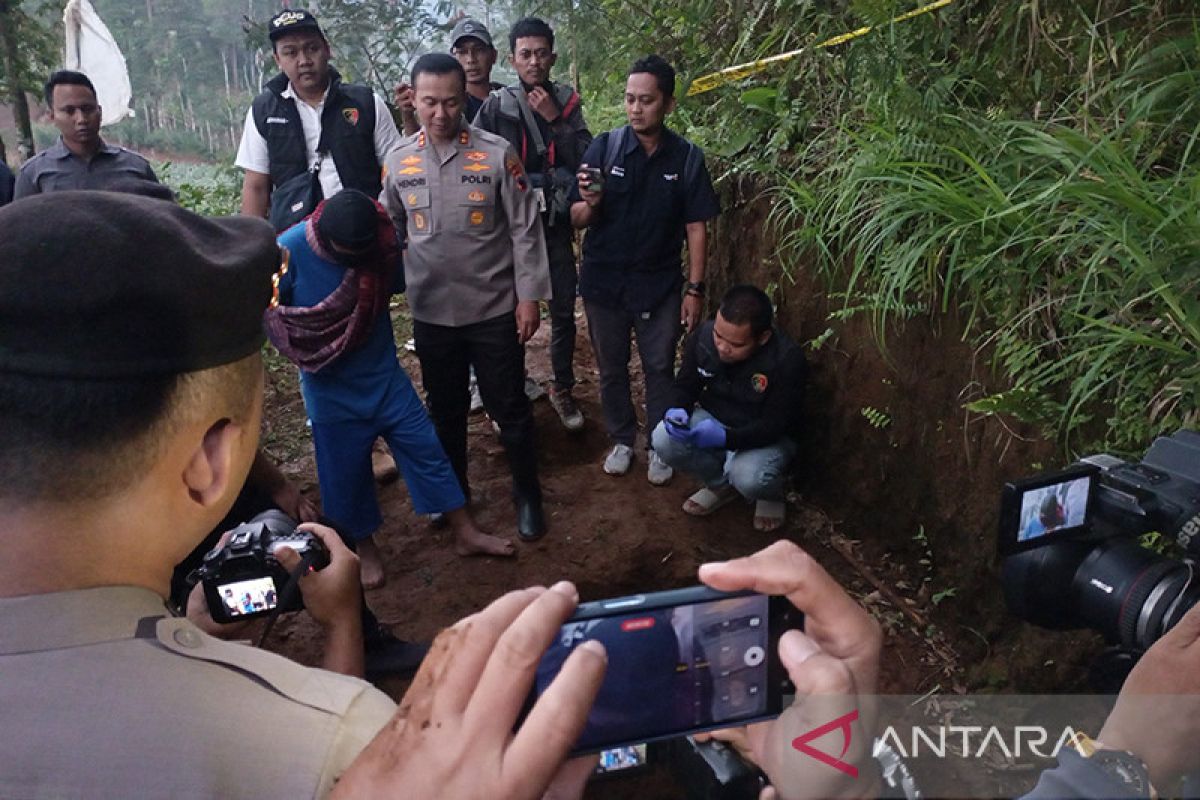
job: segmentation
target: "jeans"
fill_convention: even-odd
[[[787,437],[768,447],[735,451],[718,448],[698,448],[691,444],[677,441],[668,436],[665,422],[659,422],[652,434],[652,446],[663,461],[673,468],[695,476],[712,490],[731,484],[746,500],[783,500],[785,486],[786,468],[796,454],[797,444]],[[691,414],[688,427],[693,427],[701,420],[714,418],[700,407]]]
[[[551,333],[549,349],[555,389],[570,390],[575,382],[573,367],[576,333],[575,313],[578,275],[573,244],[573,233],[569,226],[546,228],[546,237],[552,294],[549,305]]]
[[[645,380],[646,418],[648,430],[661,420],[668,406],[674,375],[675,352],[680,330],[681,297],[673,292],[658,307],[648,312],[640,313],[584,301],[593,349],[600,376],[601,403],[607,432],[613,443],[633,446],[636,437],[637,421],[630,390],[629,365],[631,350],[630,333],[635,335]]]
[[[413,332],[431,417],[438,436],[466,497],[470,498],[467,474],[467,419],[470,406],[469,367],[474,367],[481,396],[486,412],[500,427],[500,440],[505,448],[513,478],[514,492],[539,501],[541,494],[537,471],[533,413],[524,390],[524,348],[518,343],[515,316],[509,313],[488,320],[463,326],[440,326],[414,320]]]

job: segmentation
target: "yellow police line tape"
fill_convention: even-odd
[[[789,60],[804,52],[805,47],[774,56],[730,67],[717,72],[702,76],[693,81],[687,93],[688,97],[709,91],[717,87],[749,76],[762,71],[774,64]],[[895,24],[936,10],[951,4],[955,0],[938,0],[896,17],[891,20],[889,24]],[[865,35],[873,30],[873,26],[865,26],[816,44],[816,48],[826,48],[835,46]]]

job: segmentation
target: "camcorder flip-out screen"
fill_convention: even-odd
[[[1077,538],[1088,532],[1100,469],[1091,464],[1081,464],[1061,471],[1007,483],[1002,491],[999,527],[999,552],[1006,556],[1032,549],[1065,538]]]
[[[529,706],[549,685],[573,649],[589,639],[601,640],[609,658],[605,677],[575,750],[575,754],[610,750],[701,731],[734,726],[773,718],[781,714],[783,696],[795,692],[778,657],[778,638],[788,629],[802,627],[802,615],[786,599],[746,592],[725,594],[703,586],[582,604],[541,660]]]

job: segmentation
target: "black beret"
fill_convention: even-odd
[[[0,372],[69,378],[126,378],[178,374],[222,365],[244,358],[260,348],[263,339],[261,319],[272,295],[272,277],[280,261],[274,234],[266,221],[249,217],[205,218],[161,200],[112,192],[74,191],[35,195],[0,208]]]

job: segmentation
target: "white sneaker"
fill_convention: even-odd
[[[631,467],[633,458],[633,451],[630,446],[622,444],[616,444],[606,458],[602,467],[606,473],[612,475],[623,475],[628,473]]]
[[[648,481],[653,485],[658,486],[662,486],[668,483],[672,478],[674,473],[673,468],[663,461],[656,451],[651,450],[649,454],[647,473]]]

